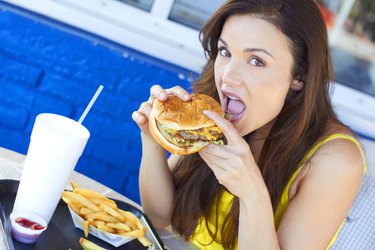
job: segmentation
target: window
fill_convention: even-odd
[[[368,94],[375,97],[375,17],[375,1],[371,0],[359,0],[331,1],[325,0],[327,11],[331,12],[335,19],[335,21],[330,31],[331,49],[335,73],[335,80],[349,87]]]
[[[116,0],[133,6],[148,12],[150,12],[153,4],[154,0]]]
[[[225,0],[209,0],[201,1],[179,0],[175,0],[172,9],[170,13],[169,19],[178,23],[185,25],[194,29],[199,30],[207,19],[211,16],[216,9],[220,7]]]
[[[360,134],[371,138],[375,138],[375,116],[373,112],[373,107],[375,107],[375,15],[375,1],[371,0],[320,0],[319,3],[329,29],[329,38],[334,69],[335,81],[337,82],[332,100],[336,112],[340,118],[355,131]]]

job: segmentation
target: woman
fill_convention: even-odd
[[[222,130],[227,140],[227,145],[209,145],[196,154],[180,157],[173,155],[167,160],[164,151],[150,136],[147,124],[153,99],[167,100],[169,94],[177,95],[184,100],[189,100],[190,94],[178,86],[167,90],[157,85],[152,87],[149,101],[143,103],[132,116],[142,130],[143,154],[140,171],[140,188],[143,207],[155,226],[161,228],[171,224],[176,231],[202,249],[326,249],[333,244],[359,189],[365,169],[363,154],[351,131],[337,119],[330,103],[328,91],[332,72],[325,22],[313,0],[229,0],[210,18],[201,31],[201,40],[208,57],[208,61],[198,82],[193,85],[193,92],[208,94],[219,100],[231,121],[226,120],[211,112],[205,112]]]

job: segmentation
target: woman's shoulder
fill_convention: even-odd
[[[298,230],[309,224],[309,229],[319,229],[323,225],[324,231],[333,236],[339,226],[342,222],[351,207],[359,189],[363,178],[364,168],[364,164],[361,151],[354,139],[354,135],[349,130],[341,129],[335,129],[324,135],[321,139],[316,142],[318,146],[315,152],[304,165],[297,182],[294,182],[289,192],[289,206],[283,218],[287,220],[288,226],[298,222],[297,225],[302,225]],[[288,230],[287,226],[284,226],[284,230]],[[283,229],[281,224],[279,230]]]
[[[353,141],[356,141],[353,133],[345,129],[338,129],[330,132],[321,137],[318,141],[314,149],[314,151],[309,158],[303,165],[291,187],[289,193],[290,200],[294,199],[297,194],[302,192],[300,190],[316,190],[312,192],[319,193],[319,189],[323,193],[326,191],[332,193],[329,197],[338,195],[342,192],[351,192],[351,190],[357,190],[363,178],[365,167],[365,163],[362,156],[362,152],[358,145]]]
[[[330,132],[324,135],[321,140],[321,144],[313,156],[310,160],[312,166],[311,171],[321,172],[323,174],[347,175],[359,178],[364,174],[365,164],[362,150],[358,140],[350,130],[346,128],[335,128],[330,130]]]

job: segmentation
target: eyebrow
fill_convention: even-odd
[[[246,48],[242,51],[245,52],[262,52],[266,54],[274,59],[274,57],[271,53],[266,50],[262,48]],[[226,46],[228,46],[226,42],[221,38],[219,38],[219,42],[220,41]]]

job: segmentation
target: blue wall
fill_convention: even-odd
[[[77,120],[100,84],[105,87],[83,124],[90,130],[91,136],[83,155],[77,165],[76,170],[108,186],[139,203],[138,172],[141,155],[141,145],[139,128],[131,119],[131,113],[139,107],[140,103],[148,98],[150,86],[157,83],[165,87],[181,85],[187,89],[198,75],[194,73],[98,37],[51,20],[0,2],[0,146],[25,154],[29,144],[29,139],[36,114],[47,112],[61,114]]]

